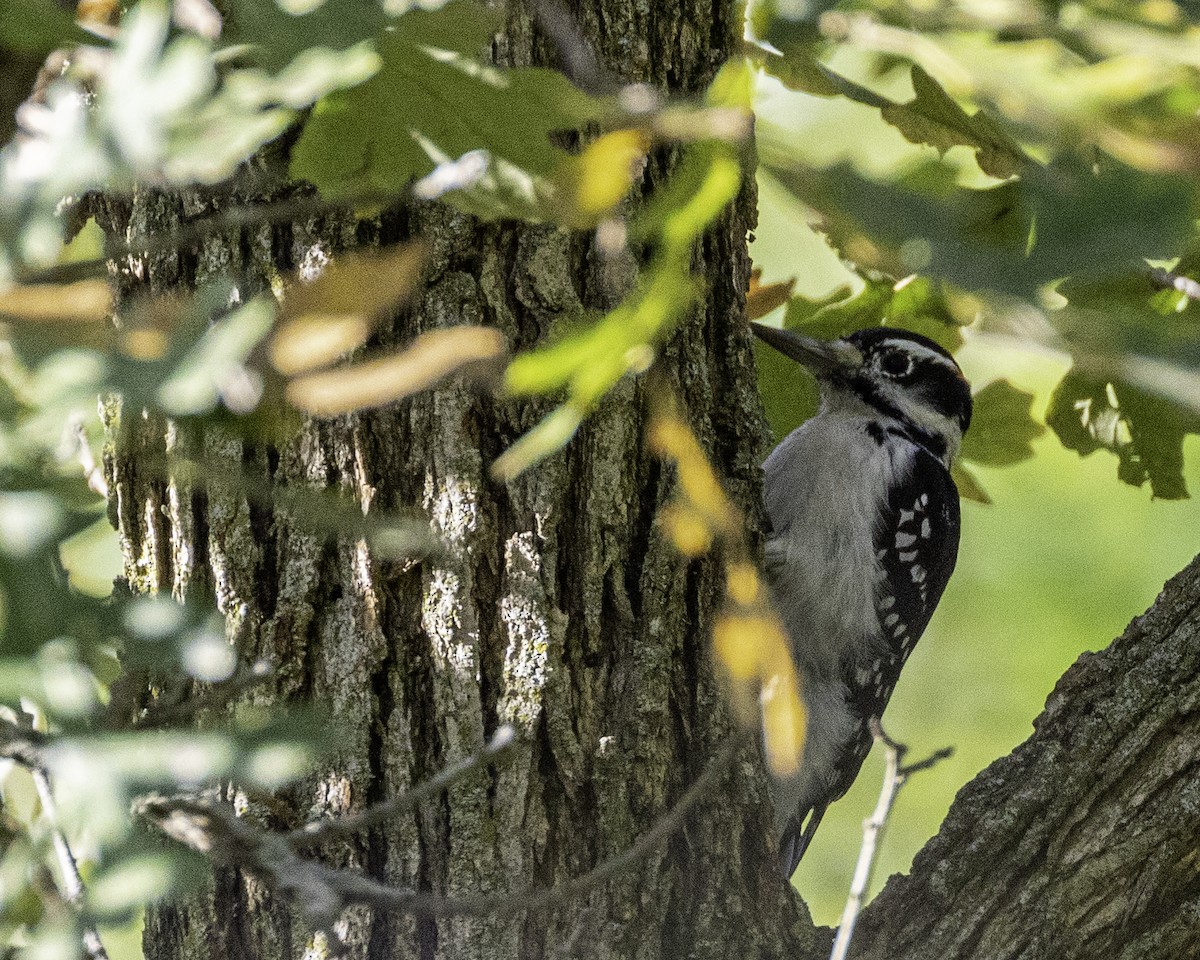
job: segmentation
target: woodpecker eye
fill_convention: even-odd
[[[912,357],[902,351],[890,351],[881,355],[878,363],[878,367],[882,373],[888,376],[897,378],[905,376],[911,372],[913,364]]]

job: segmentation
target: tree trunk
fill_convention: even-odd
[[[1200,956],[1200,872],[1197,859],[1197,812],[1200,808],[1200,562],[1199,558],[1169,583],[1155,605],[1105,651],[1083,655],[1059,681],[1027,742],[988,768],[961,791],[939,833],[915,859],[910,876],[894,876],[863,916],[852,953],[856,958],[1015,960],[1170,960]]]
[[[604,403],[566,450],[508,485],[490,480],[488,465],[549,407],[503,403],[454,385],[379,412],[309,424],[278,449],[210,435],[200,439],[125,409],[109,469],[131,585],[178,595],[213,588],[243,657],[273,662],[279,681],[252,697],[259,702],[314,700],[331,711],[344,732],[340,752],[311,781],[287,794],[289,826],[320,813],[343,814],[392,796],[478,751],[501,723],[515,724],[521,741],[504,760],[453,787],[445,797],[339,848],[334,862],[401,887],[452,894],[553,886],[626,849],[699,776],[732,727],[708,654],[708,632],[723,586],[713,563],[681,561],[653,522],[674,481],[645,451],[643,388],[628,380]],[[537,914],[432,920],[360,909],[347,912],[342,933],[354,957],[538,958],[796,957],[812,929],[772,869],[770,818],[754,751],[748,750],[685,827],[633,869],[578,899]],[[296,275],[344,248],[425,238],[433,252],[427,285],[383,339],[399,345],[424,330],[472,322],[498,327],[519,347],[543,341],[560,316],[614,305],[628,286],[596,257],[589,237],[549,227],[483,224],[437,204],[413,204],[369,222],[327,217],[211,238],[195,251],[141,259],[122,280],[126,291],[179,288],[230,271],[245,278],[244,296],[271,274]],[[764,434],[743,307],[748,275],[746,237],[755,215],[750,187],[697,250],[695,269],[709,284],[706,298],[671,340],[664,357],[692,422],[738,501],[754,516]],[[623,77],[678,91],[700,91],[741,39],[740,5],[689,0],[667,5],[591,0],[577,10],[583,29],[609,67]],[[450,550],[447,559],[410,566],[376,561],[358,540],[324,541],[286,512],[218,487],[194,488],[153,468],[168,450],[222,460],[282,487],[332,486],[379,510],[423,507]],[[199,891],[152,908],[145,931],[146,958],[299,957],[313,948],[312,935],[288,904],[236,869],[219,868]],[[214,208],[214,198],[146,193],[106,206],[107,229],[161,234]],[[525,14],[514,12],[494,50],[502,64],[544,63],[550,55]],[[656,156],[647,183],[661,182],[670,158]],[[275,819],[251,802],[245,816]],[[220,204],[262,200],[237,193]]]

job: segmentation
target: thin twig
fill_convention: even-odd
[[[10,720],[0,717],[0,759],[11,760],[24,767],[34,769],[43,766],[45,750],[49,744],[49,737],[33,729],[14,723]]]
[[[206,710],[225,707],[236,697],[265,683],[275,675],[271,665],[265,661],[258,661],[248,669],[239,672],[227,680],[212,686],[209,690],[176,702],[150,705],[132,726],[138,731],[158,729],[171,724],[193,719]]]
[[[473,897],[447,898],[433,894],[402,892],[381,884],[373,884],[378,890],[360,886],[361,902],[428,916],[494,916],[512,913],[541,911],[565,901],[576,898],[641,861],[649,852],[682,827],[690,810],[710,793],[732,764],[744,742],[744,735],[733,735],[704,772],[684,793],[675,804],[629,847],[580,876],[548,888],[525,888],[514,893],[477,895]]]
[[[871,729],[875,742],[882,745],[885,751],[885,771],[882,788],[873,813],[863,824],[863,837],[849,893],[832,949],[830,960],[846,960],[855,925],[869,886],[881,837],[899,790],[912,774],[931,767],[952,754],[952,748],[942,748],[922,761],[906,766],[901,763],[909,748],[887,737],[877,718],[872,718]]]
[[[163,234],[135,236],[128,240],[108,238],[102,256],[22,273],[18,278],[21,283],[66,283],[106,274],[109,263],[127,257],[140,257],[171,253],[196,246],[212,235],[249,227],[322,216],[341,211],[374,206],[385,207],[403,199],[404,193],[365,195],[334,203],[312,195],[294,197],[262,203],[230,206],[189,222]]]
[[[51,825],[52,841],[62,877],[64,899],[78,912],[83,907],[84,886],[75,857],[67,839],[57,822],[57,810],[49,777],[44,768],[33,768],[31,772],[44,814]],[[108,955],[96,928],[90,924],[83,924],[82,938],[87,956],[92,960],[108,960]]]
[[[698,779],[680,797],[678,801],[629,847],[582,875],[547,888],[525,887],[513,892],[454,897],[393,887],[362,875],[328,867],[298,855],[289,836],[261,830],[238,818],[230,809],[187,798],[149,796],[139,799],[136,810],[173,838],[221,862],[236,865],[267,880],[280,891],[292,895],[310,920],[336,944],[334,925],[343,908],[356,904],[426,916],[493,916],[543,910],[583,894],[639,862],[655,847],[683,826],[690,811],[710,793],[730,767],[746,740],[745,735],[732,736]]]
[[[34,781],[45,818],[50,825],[51,836],[62,879],[62,898],[78,912],[83,906],[84,887],[77,863],[68,841],[58,823],[57,809],[49,776],[44,765],[44,754],[49,742],[48,737],[29,726],[15,723],[6,718],[0,718],[0,757],[12,760],[28,769]],[[90,960],[108,960],[108,955],[95,927],[85,923],[81,932],[86,953]]]
[[[515,729],[506,723],[494,735],[484,748],[466,759],[445,768],[437,774],[391,800],[374,805],[358,813],[334,819],[318,820],[290,832],[285,836],[295,849],[302,849],[365,831],[395,817],[399,813],[437,795],[474,771],[490,762],[509,748],[515,741]]]

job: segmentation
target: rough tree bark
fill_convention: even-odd
[[[499,402],[454,385],[386,411],[309,424],[279,449],[211,436],[199,440],[131,409],[123,412],[109,471],[132,587],[175,593],[214,589],[243,656],[274,662],[279,680],[258,701],[315,700],[331,710],[347,733],[337,757],[313,780],[286,796],[291,812],[247,813],[286,820],[354,810],[395,794],[477,751],[501,723],[513,723],[523,739],[513,755],[426,807],[335,851],[335,861],[396,885],[451,894],[551,886],[627,848],[702,771],[731,726],[707,653],[707,633],[722,587],[712,563],[683,564],[653,524],[656,510],[671,495],[672,477],[645,453],[643,387],[631,381],[618,389],[564,452],[507,486],[489,480],[488,465],[548,408]],[[615,958],[796,956],[812,928],[769,865],[769,811],[751,750],[691,823],[635,870],[547,914],[436,921],[350,910],[343,935],[356,957],[532,958],[564,955]],[[400,345],[423,330],[466,323],[495,325],[521,347],[543,340],[560,315],[613,306],[629,283],[595,256],[588,237],[545,227],[486,225],[437,205],[415,203],[368,222],[328,217],[210,238],[197,249],[135,260],[120,280],[126,292],[186,288],[219,273],[241,275],[247,296],[270,275],[308,272],[341,249],[424,237],[433,251],[426,287],[382,339]],[[709,283],[706,298],[672,339],[664,358],[693,424],[737,498],[754,514],[764,434],[743,307],[754,206],[750,188],[696,251],[696,270]],[[741,38],[740,6],[733,3],[590,0],[574,5],[583,29],[607,65],[623,78],[684,92],[701,91]],[[425,508],[450,558],[407,567],[375,561],[359,541],[324,542],[286,512],[218,487],[194,488],[155,467],[172,450],[255,470],[277,485],[338,487],[377,509]],[[218,869],[200,892],[152,908],[144,936],[148,960],[212,957],[298,958],[314,947],[294,911],[237,869]],[[262,200],[236,190],[221,197],[140,193],[129,202],[111,197],[101,212],[109,231],[160,235],[221,205]],[[525,12],[514,9],[494,49],[497,61],[517,65],[553,59]],[[657,156],[646,174],[660,182],[670,158]]]
[[[1199,558],[1170,582],[1153,607],[1103,652],[1083,655],[1059,681],[1027,742],[985,770],[961,791],[939,833],[916,858],[910,875],[894,877],[864,915],[852,954],[860,958],[1015,960],[1170,960],[1200,956],[1200,586]]]

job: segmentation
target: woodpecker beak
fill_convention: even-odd
[[[830,342],[820,340],[778,328],[751,323],[754,333],[766,343],[786,356],[800,363],[817,375],[849,375],[861,367],[863,363],[862,353],[850,343],[840,340]]]

